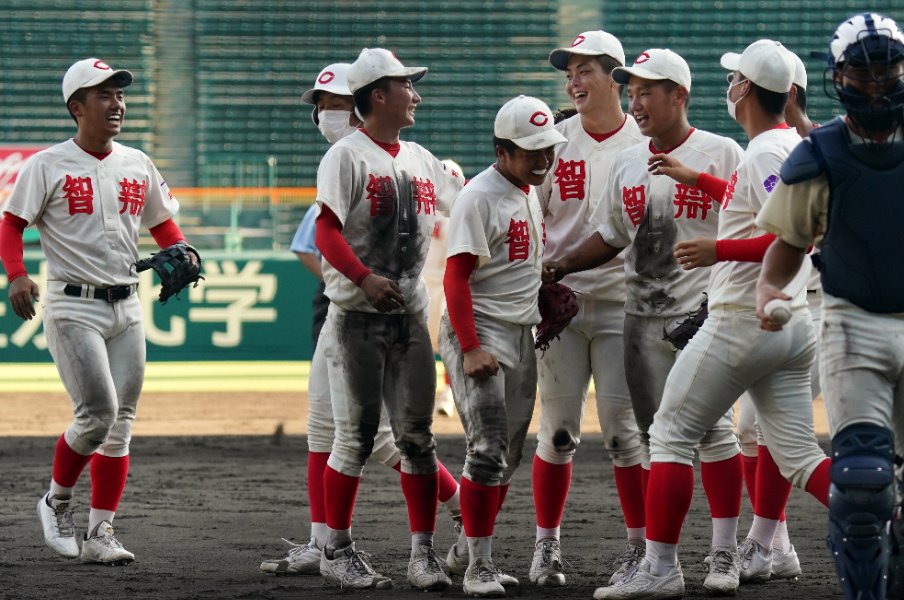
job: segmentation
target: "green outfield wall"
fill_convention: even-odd
[[[311,329],[311,299],[318,281],[305,270],[293,254],[286,252],[233,255],[210,253],[204,255],[204,281],[196,288],[184,291],[179,298],[171,299],[165,306],[158,301],[159,283],[151,271],[142,272],[139,291],[144,316],[149,361],[278,361],[309,360],[312,354]],[[12,312],[8,304],[6,276],[0,278],[0,354],[3,362],[21,363],[51,361],[42,327],[40,302],[36,319],[23,321]],[[38,255],[26,256],[26,268],[44,293],[46,270],[44,260]]]

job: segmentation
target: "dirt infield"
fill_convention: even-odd
[[[395,590],[355,594],[324,586],[319,578],[278,578],[259,573],[260,559],[283,555],[280,536],[301,541],[307,534],[308,511],[305,492],[306,446],[303,435],[135,437],[129,483],[115,523],[119,539],[138,556],[135,564],[116,568],[88,566],[60,558],[43,545],[34,506],[47,484],[55,436],[0,437],[0,458],[4,467],[0,485],[4,502],[0,504],[0,597],[30,600],[54,598],[167,599],[281,599],[342,597],[422,599],[430,597],[411,589],[404,580],[408,549],[407,520],[396,472],[378,465],[369,467],[361,487],[354,525],[359,548],[373,553],[376,566],[393,578]],[[597,434],[586,437],[574,464],[574,479],[562,535],[570,586],[563,589],[541,589],[526,582],[532,552],[534,520],[530,488],[530,463],[535,442],[531,439],[499,520],[494,548],[498,565],[523,579],[516,595],[527,598],[591,598],[593,589],[609,576],[611,559],[622,549],[622,531],[610,464]],[[737,598],[784,600],[841,598],[825,546],[826,518],[824,509],[807,495],[794,490],[788,512],[792,538],[804,564],[804,574],[795,582],[774,582],[742,588]],[[699,484],[682,541],[681,557],[688,586],[686,599],[704,598],[702,561],[708,548],[709,517]],[[440,457],[455,475],[460,473],[465,447],[461,436],[439,436]],[[76,524],[85,527],[89,492],[87,472],[76,490]],[[444,552],[454,538],[449,519],[441,510],[437,543]],[[452,588],[437,596],[463,599],[459,578]],[[746,504],[742,519],[742,535],[751,520]]]

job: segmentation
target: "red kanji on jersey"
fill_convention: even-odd
[[[736,171],[732,173],[727,185],[725,192],[721,201],[721,205],[723,209],[727,208],[733,196],[736,187],[738,175]]]
[[[700,189],[682,184],[676,182],[676,193],[674,199],[674,203],[677,207],[677,211],[675,215],[676,219],[684,215],[686,219],[696,219],[705,220],[709,211],[712,207],[712,199]]]
[[[416,177],[412,178],[413,192],[416,209],[417,214],[423,214],[427,215],[436,213],[436,196],[434,184],[428,179],[421,180]]]
[[[585,199],[585,184],[586,174],[585,161],[565,161],[560,158],[554,174],[555,178],[555,183],[559,185],[559,194],[562,202],[570,199],[581,200]]]
[[[90,215],[93,214],[93,189],[92,182],[90,177],[73,177],[66,174],[66,181],[62,187],[65,197],[68,201],[69,213],[71,215],[82,213]]]
[[[119,200],[122,204],[120,211],[120,215],[128,211],[130,215],[140,215],[145,202],[147,183],[144,179],[140,184],[137,180],[128,180],[124,178],[119,183],[120,187]]]
[[[623,205],[626,213],[634,226],[637,227],[642,220],[645,212],[646,199],[645,198],[645,185],[630,187],[623,187]]]
[[[525,260],[529,257],[530,239],[530,235],[527,221],[517,221],[511,219],[509,228],[506,240],[509,245],[509,261],[521,260]]]
[[[370,214],[372,217],[379,216],[387,216],[393,214],[395,204],[393,187],[389,176],[379,177],[370,174],[368,183],[366,188],[367,194],[367,198],[370,202]]]

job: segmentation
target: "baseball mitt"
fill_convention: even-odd
[[[161,280],[161,289],[159,299],[164,304],[174,295],[178,296],[181,291],[193,283],[196,288],[199,280],[204,279],[200,274],[201,268],[201,258],[196,249],[184,243],[176,243],[165,249],[135,263],[135,270],[139,273],[152,268]],[[189,252],[197,258],[197,265],[192,261]]]
[[[664,340],[669,341],[676,349],[680,350],[684,349],[689,342],[694,336],[708,316],[708,299],[704,292],[704,298],[699,308],[689,314],[676,328],[669,332],[663,326]]]
[[[549,347],[552,340],[558,338],[560,334],[569,324],[578,311],[578,306],[575,293],[572,289],[562,283],[542,284],[538,295],[538,303],[541,319],[536,332],[535,348],[546,351]]]

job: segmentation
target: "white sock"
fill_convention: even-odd
[[[486,558],[490,558],[492,554],[492,536],[488,536],[484,537],[467,537],[471,565],[479,557]]]
[[[316,544],[320,549],[324,548],[327,540],[328,530],[326,523],[321,523],[311,522],[311,535],[314,539]]]
[[[74,487],[64,487],[59,484],[52,479],[51,480],[50,486],[48,494],[51,497],[55,496],[61,498],[71,498],[73,493]]]
[[[785,553],[790,553],[792,548],[786,521],[779,521],[772,544],[773,548],[778,549]]]
[[[655,576],[663,576],[678,566],[677,551],[677,544],[671,544],[647,540],[646,543],[646,552],[645,559],[650,566],[650,572]]]
[[[765,518],[754,515],[751,527],[747,537],[755,541],[768,551],[772,547],[776,531],[779,525],[779,521]]]
[[[95,528],[103,521],[107,521],[112,525],[115,512],[106,510],[97,509],[92,507],[89,511],[88,530],[87,529],[89,537],[95,532]]]
[[[712,518],[712,548],[727,549],[733,552],[737,552],[737,532],[739,517],[731,518]]]
[[[538,542],[543,539],[553,539],[557,541],[560,540],[560,527],[548,528],[544,528],[537,526],[536,529],[536,535],[535,542]]]
[[[434,532],[412,532],[411,537],[412,556],[420,546],[427,546],[432,548],[434,543]]]
[[[324,548],[327,549],[327,557],[331,559],[337,549],[348,547],[352,542],[351,529],[334,529],[327,527],[327,542]]]
[[[639,528],[627,528],[627,541],[633,541],[643,543],[645,539],[646,529],[644,526]]]

